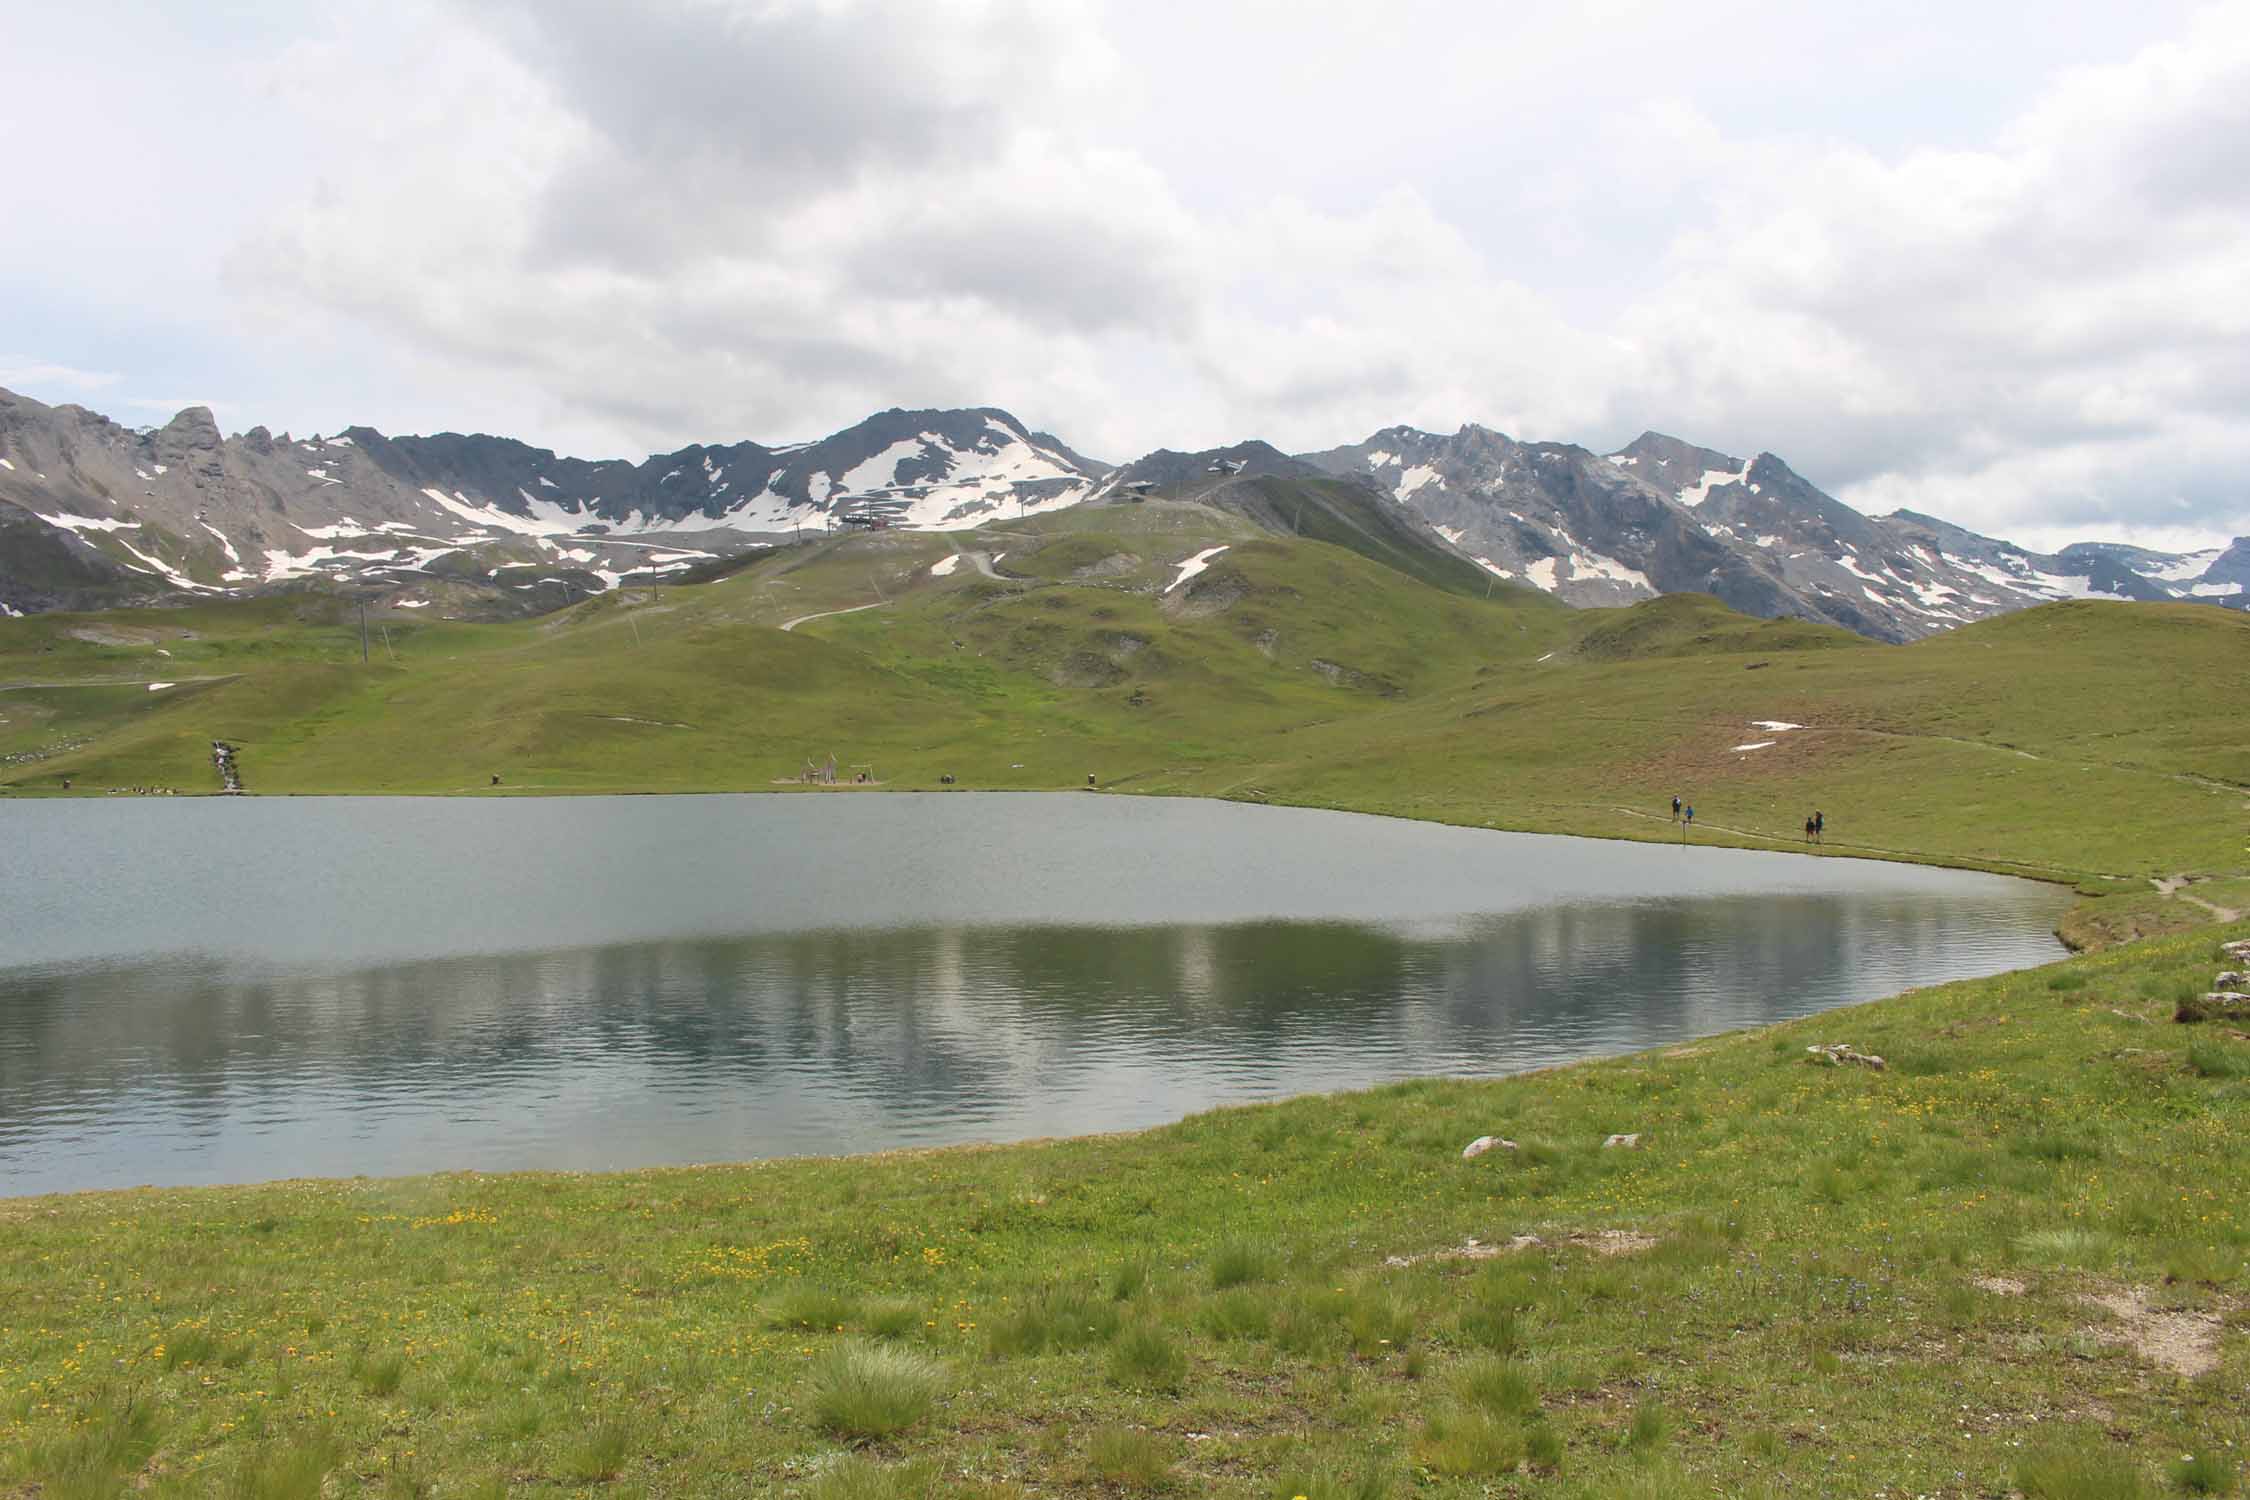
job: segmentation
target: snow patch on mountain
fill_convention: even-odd
[[[1402,503],[1406,502],[1418,491],[1430,484],[1439,480],[1440,476],[1436,468],[1426,465],[1417,465],[1404,471],[1395,485],[1392,492],[1395,499]]]
[[[1750,465],[1746,463],[1740,470],[1708,470],[1703,472],[1698,480],[1680,490],[1676,497],[1679,503],[1692,509],[1701,506],[1709,497],[1714,488],[1741,481],[1748,475]],[[1757,486],[1752,486],[1753,493],[1757,491]]]
[[[1201,551],[1180,563],[1175,578],[1164,588],[1163,593],[1169,594],[1206,570],[1213,558],[1230,549],[1225,545],[1219,545]]]

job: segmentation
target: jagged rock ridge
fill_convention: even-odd
[[[949,529],[1074,503],[1089,491],[1100,467],[997,410],[885,412],[812,444],[697,446],[635,462],[574,460],[506,438],[452,434],[391,438],[365,427],[300,439],[259,428],[224,438],[207,408],[189,408],[160,429],[129,429],[79,406],[49,406],[0,390],[0,604],[15,612],[264,590],[326,580],[371,589],[399,608],[478,604],[512,613],[551,608],[631,580],[661,579],[840,518]]]
[[[2200,599],[2241,605],[2250,575],[2250,548],[2239,542],[2227,553],[2165,554],[2111,544],[2080,544],[2046,556],[1908,511],[1871,518],[1828,496],[1768,452],[1746,460],[1651,431],[1606,456],[1569,444],[1526,443],[1472,424],[1449,436],[1394,426],[1358,444],[1302,456],[1332,474],[1368,478],[1494,574],[1540,587],[1575,605],[1612,605],[1671,592],[1706,591],[1747,614],[1829,621],[1877,639],[1901,642],[1997,613],[2063,598]]]
[[[343,586],[403,609],[530,614],[628,583],[702,573],[782,537],[854,523],[954,529],[1086,503],[1125,504],[1154,495],[1231,509],[1262,526],[1346,545],[1440,586],[1460,588],[1470,566],[1582,606],[1614,605],[1669,592],[1707,592],[1749,615],[1830,621],[1875,638],[1900,642],[2010,609],[2073,596],[2250,604],[2250,538],[2223,550],[2173,555],[2102,542],[2041,554],[1908,510],[1871,518],[1829,497],[1770,452],[1745,459],[1651,431],[1608,455],[1567,443],[1527,442],[1472,424],[1448,436],[1395,426],[1350,446],[1292,456],[1257,441],[1194,454],[1160,450],[1119,468],[1104,468],[999,410],[885,411],[815,443],[694,445],[638,462],[571,459],[506,438],[455,433],[391,438],[365,427],[300,439],[259,428],[225,438],[207,408],[188,408],[161,428],[129,429],[79,406],[52,406],[0,390],[0,613],[77,609],[289,588]]]

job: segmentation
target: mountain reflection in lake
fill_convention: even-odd
[[[1765,877],[1685,882],[1691,893],[1561,903],[1415,920],[870,925],[319,963],[293,938],[266,954],[73,954],[0,969],[0,1193],[451,1168],[612,1167],[1082,1132],[1153,1124],[1213,1105],[1427,1074],[1490,1075],[1673,1041],[2052,957],[2055,894],[2011,881],[1864,866],[1866,890],[1835,885],[1841,861],[1786,861],[1829,887],[1793,895]],[[1566,845],[1571,859],[1676,859],[1677,851],[1405,826],[1439,856],[1463,840],[1481,853],[1504,839],[1520,873],[1526,851]],[[1073,803],[1067,817],[1118,817],[1114,800],[983,799]],[[1352,879],[1351,850],[1328,849],[1338,879]],[[1129,860],[1100,879],[1137,879]]]

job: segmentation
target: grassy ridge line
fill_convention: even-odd
[[[1089,771],[1119,788],[1277,800],[1538,831],[1636,837],[1676,791],[1695,802],[1711,835],[1793,846],[1806,811],[1827,810],[1835,848],[2075,879],[2095,890],[2135,888],[2159,874],[2248,874],[2239,835],[2250,765],[2237,704],[2250,697],[2249,621],[2198,606],[2055,605],[1904,648],[1878,648],[1814,626],[1744,620],[1709,601],[1676,596],[1621,611],[1571,612],[1505,588],[1492,600],[1446,595],[1333,546],[1252,534],[1238,518],[1177,507],[1060,518],[974,539],[1010,577],[928,573],[956,539],[902,536],[810,547],[712,584],[610,597],[538,622],[482,626],[399,620],[366,668],[350,620],[319,600],[212,606],[177,613],[0,622],[0,682],[108,675],[182,681],[159,695],[120,684],[0,695],[0,755],[37,756],[0,769],[17,788],[211,784],[209,738],[237,741],[253,792],[466,792],[503,775],[509,788],[560,791],[762,790],[812,756],[874,761],[890,785],[998,789],[1082,785]],[[1162,594],[1180,557],[1222,542],[1228,548],[1190,588]],[[879,591],[888,607],[817,621],[784,638],[771,624],[870,601]],[[1753,726],[1770,717],[1806,727],[1772,735]]]
[[[1261,799],[1539,832],[1669,839],[1648,817],[1679,793],[1699,806],[1702,840],[1791,849],[1811,808],[1829,813],[1831,850],[2072,880],[2086,893],[2137,893],[2155,876],[2250,874],[2239,837],[2250,772],[2239,703],[2250,700],[2250,620],[2208,607],[2071,603],[2008,616],[1906,648],[1879,648],[1829,628],[1743,618],[1706,599],[1674,595],[1625,610],[1571,612],[1522,589],[1463,599],[1321,542],[1274,537],[1199,505],[1156,505],[1062,514],[963,537],[889,535],[804,547],[708,585],[621,592],[539,621],[487,626],[393,617],[365,667],[349,612],[318,597],[0,623],[0,683],[82,678],[96,685],[0,693],[0,783],[27,792],[129,786],[214,787],[208,740],[235,741],[253,793],[469,791],[548,792],[764,790],[812,757],[871,762],[891,787],[1055,788],[1097,778],[1123,790]],[[965,543],[1002,558],[1001,579],[929,569]],[[1182,557],[1226,547],[1190,586],[1166,593]],[[886,607],[818,620],[785,637],[771,625],[880,598]]]
[[[2001,978],[1933,988],[1756,1032],[1508,1080],[1425,1082],[1211,1113],[1138,1135],[734,1167],[289,1183],[0,1201],[0,1474],[28,1495],[512,1494],[1461,1496],[1853,1493],[2065,1496],[2227,1492],[2248,1454],[2249,1038],[2168,1023],[2175,1000],[2208,984],[2219,937],[2242,927],[2164,938]],[[1887,1057],[1884,1072],[1811,1067],[1804,1048],[1838,1040]],[[1465,1163],[1462,1143],[1491,1132],[1519,1144]]]

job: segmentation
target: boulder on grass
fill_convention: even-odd
[[[2250,994],[2229,991],[2211,992],[2182,1002],[2176,1011],[2175,1022],[2192,1023],[2210,1020],[2250,1020]]]
[[[2213,983],[2214,990],[2223,992],[2250,990],[2250,972],[2234,971],[2222,971],[2215,976]]]
[[[1807,1048],[1809,1062],[1824,1066],[1856,1065],[1878,1071],[1884,1070],[1887,1065],[1882,1057],[1860,1052],[1849,1044],[1814,1045]]]
[[[2250,962],[2250,938],[2221,943],[2219,950],[2230,959],[2239,962]]]
[[[1473,1159],[1492,1150],[1514,1151],[1518,1149],[1517,1143],[1508,1139],[1488,1135],[1481,1136],[1467,1145],[1461,1153],[1463,1160]]]
[[[1640,1134],[1636,1132],[1609,1135],[1602,1144],[1605,1149],[1640,1149]]]

